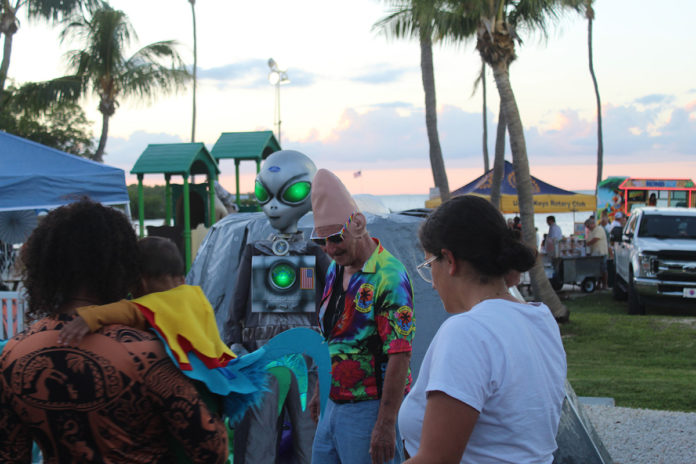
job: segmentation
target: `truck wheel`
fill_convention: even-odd
[[[628,295],[628,314],[633,315],[645,315],[645,305],[641,301],[640,297],[637,292],[635,288],[633,274],[632,270],[629,272]]]
[[[585,278],[581,284],[581,290],[585,293],[592,293],[596,288],[596,281],[592,278],[588,277],[586,278]]]
[[[625,282],[617,275],[615,278],[612,289],[612,294],[614,299],[618,301],[625,301],[627,298],[627,294],[625,290]]]

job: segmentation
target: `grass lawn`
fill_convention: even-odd
[[[647,316],[630,316],[626,314],[626,302],[613,300],[609,292],[597,292],[564,301],[571,313],[570,322],[560,326],[568,362],[568,378],[578,396],[614,397],[617,406],[679,411],[696,412],[696,310],[679,310],[667,307],[647,306]]]

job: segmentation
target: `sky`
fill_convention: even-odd
[[[282,147],[307,153],[317,166],[335,171],[353,193],[390,194],[426,194],[434,185],[429,161],[418,41],[392,39],[372,26],[388,13],[387,3],[374,0],[303,0],[295,2],[280,0],[197,0],[196,7],[198,42],[197,139],[210,149],[222,132],[274,130],[275,88],[268,82],[268,59],[273,57],[291,81],[280,89]],[[594,63],[603,105],[604,176],[696,178],[696,37],[691,19],[696,17],[696,2],[680,0],[649,1],[645,0],[595,0]],[[595,97],[588,66],[587,22],[582,15],[568,13],[543,36],[522,31],[517,60],[511,65],[510,76],[523,123],[532,175],[563,188],[575,190],[594,190],[597,153]],[[472,43],[436,43],[434,53],[439,135],[451,190],[460,187],[483,173],[482,140],[482,92],[473,88],[482,63]],[[123,99],[111,121],[104,162],[129,171],[149,143],[190,142],[192,95],[191,88],[174,95],[160,96],[150,102]],[[130,50],[161,40],[177,39],[184,61],[193,64],[192,11],[188,0],[110,0],[112,7],[125,11],[139,37]],[[20,9],[21,26],[14,39],[9,77],[16,82],[41,81],[65,74],[65,52],[80,47],[80,43],[59,43],[59,27],[26,21]],[[487,74],[489,153],[493,157],[499,101],[492,74]],[[94,97],[82,102],[98,139],[102,127]],[[221,161],[221,184],[234,192],[234,161]],[[241,192],[253,190],[254,163],[242,163]],[[163,176],[147,175],[145,183],[164,183]],[[137,181],[128,174],[127,183]]]

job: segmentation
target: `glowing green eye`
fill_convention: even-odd
[[[271,280],[274,285],[278,288],[282,290],[290,288],[295,282],[296,278],[296,274],[295,269],[291,265],[284,263],[280,263],[273,267],[270,272],[271,274]]]
[[[262,203],[267,201],[270,197],[269,193],[267,191],[263,185],[258,181],[256,181],[255,186],[255,195],[258,202]]]
[[[293,184],[287,188],[283,194],[283,200],[290,203],[296,203],[301,201],[305,199],[310,194],[311,186],[310,182],[302,181]]]

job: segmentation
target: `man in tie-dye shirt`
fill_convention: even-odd
[[[319,315],[322,330],[328,342],[332,363],[332,383],[329,402],[318,425],[313,448],[312,462],[370,464],[403,461],[402,443],[395,422],[400,404],[411,383],[409,363],[415,329],[412,285],[403,265],[383,247],[378,240],[370,237],[366,229],[366,220],[341,181],[329,171],[319,170],[315,176],[312,194],[315,227],[311,238],[334,260],[329,269]],[[310,405],[313,415],[317,414],[318,402],[315,397]]]

